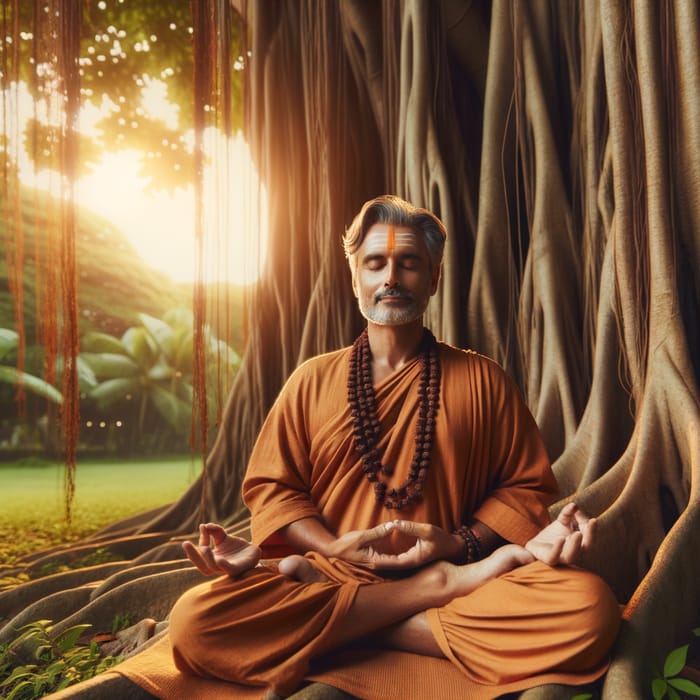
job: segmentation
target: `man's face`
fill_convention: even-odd
[[[356,265],[353,277],[353,289],[358,300],[361,313],[367,320],[379,325],[401,325],[410,323],[422,317],[431,295],[435,293],[439,277],[439,267],[433,266],[423,236],[417,235],[408,227],[377,223],[370,228],[355,255]]]

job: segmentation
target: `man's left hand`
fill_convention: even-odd
[[[441,528],[430,524],[404,520],[396,520],[391,522],[393,539],[397,550],[404,550],[396,554],[384,554],[378,563],[381,568],[390,569],[405,569],[418,567],[437,560],[455,561],[460,558],[464,550],[464,542],[458,535],[452,534]]]
[[[573,503],[569,503],[560,512],[558,518],[527,543],[525,547],[535,558],[551,566],[561,564],[570,565],[576,563],[581,553],[589,549],[594,539],[596,527],[596,518],[590,518]]]

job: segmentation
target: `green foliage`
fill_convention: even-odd
[[[63,403],[63,396],[56,388],[41,378],[20,370],[13,366],[17,349],[19,334],[12,329],[0,328],[0,382],[13,386],[21,386],[26,390],[58,404]]]
[[[79,644],[79,639],[91,625],[76,625],[54,635],[51,620],[38,620],[19,629],[17,637],[7,644],[0,646],[0,691],[4,700],[29,700],[42,697],[94,676],[110,668],[120,661],[119,657],[101,657],[98,645],[92,642],[88,644]]]
[[[689,645],[687,644],[671,651],[667,656],[664,663],[663,672],[652,680],[652,693],[654,700],[661,700],[665,698],[672,700],[680,700],[684,697],[700,697],[700,686],[694,682],[679,675],[683,670],[686,664]],[[693,630],[695,636],[700,635],[700,627]]]
[[[88,396],[102,416],[109,416],[112,423],[117,419],[120,425],[119,445],[132,447],[137,445],[143,450],[158,450],[161,445],[149,445],[145,441],[157,439],[162,443],[186,448],[191,423],[193,386],[192,382],[194,337],[192,312],[183,308],[176,308],[165,313],[162,320],[145,313],[138,314],[142,325],[128,328],[119,340],[103,333],[91,332],[82,337],[80,357],[95,380],[86,390]],[[205,349],[208,365],[220,368],[231,380],[240,363],[240,358],[232,348],[214,337],[209,329],[205,329]],[[209,384],[214,387],[218,377],[212,373]],[[213,402],[210,408],[212,416],[215,409]],[[225,393],[229,387],[225,386],[220,389]]]
[[[98,136],[80,139],[80,165],[83,171],[99,161],[102,150],[136,149],[143,153],[141,175],[149,179],[151,189],[172,189],[189,185],[194,179],[193,143],[187,132],[193,128],[193,35],[190,3],[179,0],[87,0],[81,2],[80,51],[79,65],[82,102],[102,110],[105,115],[97,124]],[[5,4],[5,27],[13,27],[13,10],[18,11],[19,45],[10,50],[8,38],[0,37],[0,52],[7,54],[6,79],[22,81],[38,101],[55,92],[56,74],[53,56],[42,56],[46,44],[50,45],[51,21],[42,14],[34,16],[43,9],[40,3],[22,2]],[[27,153],[39,167],[53,167],[59,126],[32,121],[25,131],[24,140]],[[233,129],[240,128],[242,112],[241,73],[245,62],[237,50],[240,21],[232,12],[230,31],[235,61],[228,90],[231,94]],[[162,98],[173,105],[167,119],[155,117],[143,90],[155,85],[161,88]],[[209,114],[218,127],[221,116]]]
[[[126,629],[134,623],[134,617],[133,613],[116,613],[113,619],[111,631],[115,635],[118,631]]]
[[[165,275],[147,266],[126,237],[107,220],[85,209],[78,209],[75,243],[76,259],[80,261],[78,284],[78,298],[80,333],[85,334],[93,330],[119,337],[128,328],[139,322],[138,311],[160,318],[170,308],[191,303],[191,288],[175,283]],[[50,234],[61,202],[45,192],[23,187],[20,194],[23,249],[23,321],[28,347],[39,342],[36,331],[46,319],[37,307],[37,300],[46,290],[47,279],[37,279],[36,270],[51,256]],[[15,324],[15,302],[9,291],[10,287],[6,255],[0,255],[0,326],[19,331]],[[1,216],[0,221],[0,239],[7,248],[15,247],[16,225],[15,217]],[[37,356],[34,361],[40,367],[44,358]],[[29,369],[34,375],[38,374],[35,367]]]
[[[41,567],[38,577],[42,577],[66,571],[122,560],[123,557],[111,551],[107,548],[99,548],[79,558],[52,561]]]

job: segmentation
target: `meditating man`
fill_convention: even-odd
[[[602,675],[619,623],[618,603],[601,578],[574,566],[579,554],[593,544],[596,525],[571,502],[551,524],[547,509],[557,490],[540,434],[517,389],[497,364],[479,354],[439,343],[423,325],[423,313],[437,288],[446,233],[437,217],[398,198],[385,195],[365,204],[343,239],[354,291],[368,326],[352,346],[302,363],[286,383],[262,428],[243,485],[243,496],[251,511],[253,544],[228,535],[218,524],[202,524],[199,544],[186,543],[186,553],[202,572],[221,576],[186,593],[173,608],[169,631],[175,665],[184,673],[239,684],[240,696],[290,695],[307,679],[320,680],[362,698],[487,698],[548,682],[582,684]],[[278,563],[259,564],[261,557],[282,558]]]

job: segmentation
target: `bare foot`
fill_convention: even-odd
[[[279,561],[278,568],[280,573],[291,578],[304,583],[327,582],[328,580],[324,575],[314,568],[310,561],[299,555],[291,555]]]
[[[429,567],[431,571],[444,577],[441,590],[445,592],[448,601],[456,597],[467,595],[487,582],[504,574],[513,569],[534,561],[534,557],[523,547],[516,545],[510,544],[499,548],[490,555],[484,559],[470,564],[459,566],[446,562],[439,562]]]

